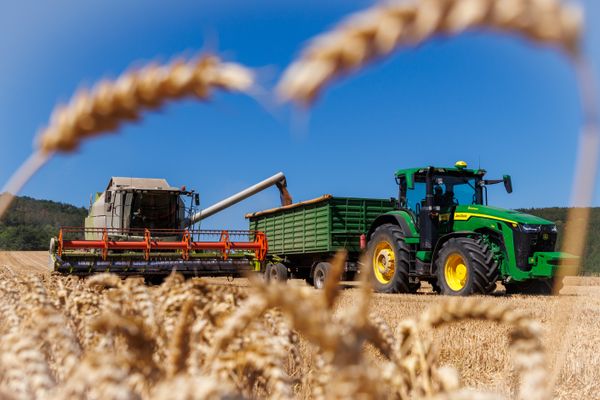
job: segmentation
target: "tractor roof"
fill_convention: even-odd
[[[143,178],[121,177],[112,177],[107,187],[107,190],[125,190],[129,189],[150,190],[180,191],[180,189],[175,187],[170,186],[166,179],[154,178]]]
[[[395,172],[395,176],[397,177],[409,175],[421,174],[425,174],[429,170],[433,170],[431,171],[438,174],[451,173],[462,173],[463,175],[482,176],[487,172],[483,169],[472,169],[457,167],[443,167],[425,166],[427,167],[401,169]]]

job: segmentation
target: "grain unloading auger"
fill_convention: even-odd
[[[107,271],[123,275],[161,276],[175,270],[186,275],[202,276],[239,275],[250,270],[259,269],[267,254],[268,246],[265,234],[257,231],[202,230],[193,228],[195,224],[275,184],[280,192],[282,206],[291,204],[292,200],[288,192],[285,176],[281,172],[205,209],[196,212],[199,202],[199,196],[196,192],[170,186],[165,179],[153,179],[113,177],[104,192],[96,193],[83,227],[63,227],[50,244],[50,263],[53,270],[65,274],[86,275]],[[191,204],[187,208],[184,200],[186,196]]]

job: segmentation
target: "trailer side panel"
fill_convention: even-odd
[[[360,253],[360,235],[367,232],[371,223],[380,215],[395,208],[389,199],[367,199],[324,196],[320,201],[311,201],[292,207],[286,207],[252,215],[248,215],[250,229],[263,231],[267,236],[269,247],[269,254],[280,256],[285,256],[305,254],[331,253],[345,247],[350,253]]]

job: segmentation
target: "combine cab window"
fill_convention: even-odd
[[[134,193],[131,209],[131,228],[166,229],[171,229],[178,225],[178,196],[170,193],[157,193],[148,192],[144,193]]]

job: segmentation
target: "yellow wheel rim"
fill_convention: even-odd
[[[457,253],[451,253],[447,258],[445,262],[444,270],[445,278],[446,282],[450,288],[454,291],[458,291],[462,290],[465,286],[467,281],[468,275],[468,270],[464,259],[461,254]]]
[[[374,275],[378,282],[385,284],[389,283],[393,278],[395,270],[395,254],[391,245],[385,241],[377,243],[373,256],[373,267]]]

